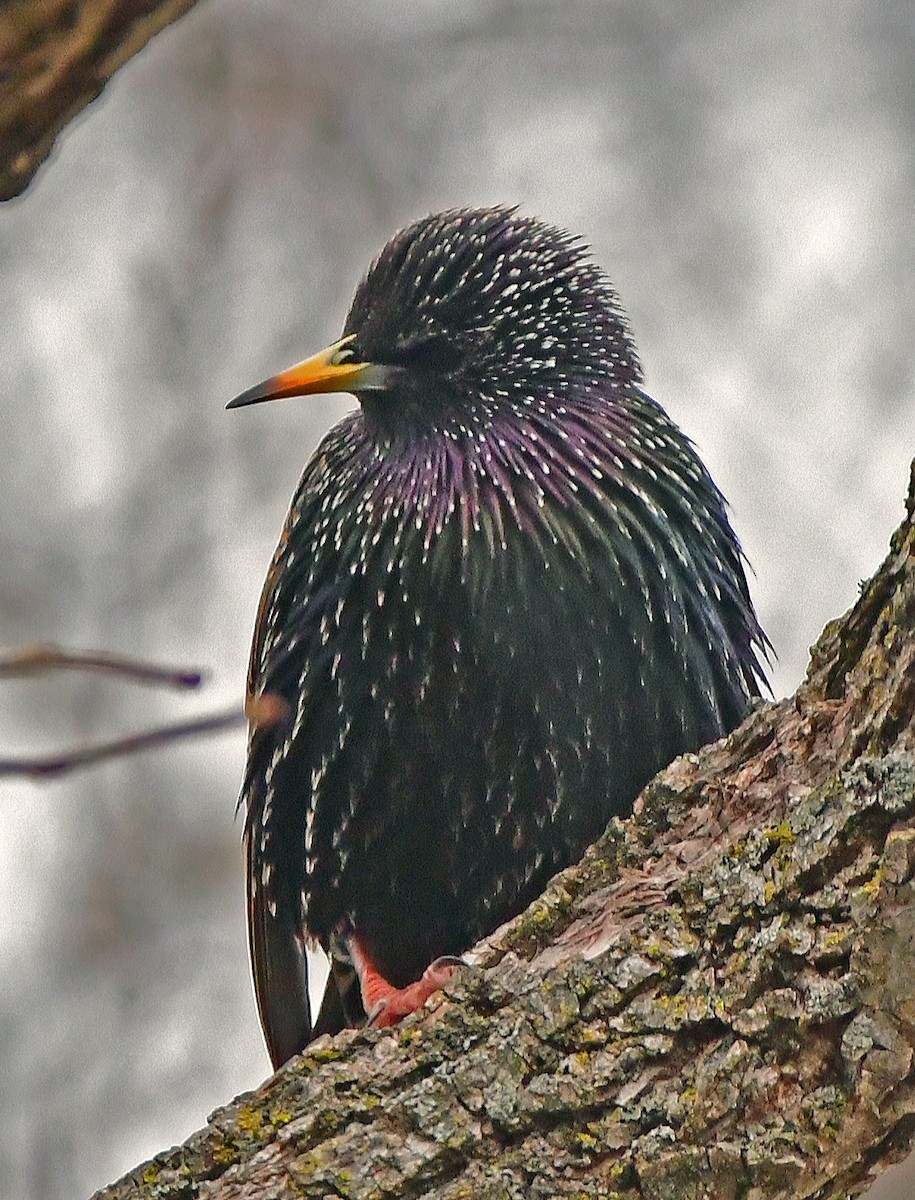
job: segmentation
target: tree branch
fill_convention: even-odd
[[[198,688],[205,677],[200,670],[171,668],[108,652],[92,651],[74,651],[49,643],[40,643],[12,652],[0,653],[0,679],[46,673],[58,670],[73,670],[105,673],[133,682],[158,686],[167,686],[182,690]]]
[[[215,1113],[205,1129],[98,1195],[106,1200],[146,1197],[502,1197],[601,1196],[621,1200],[750,1200],[846,1197],[910,1149],[915,1118],[915,469],[906,520],[892,539],[890,554],[851,612],[825,628],[796,696],[758,708],[732,737],[677,761],[646,788],[630,821],[615,821],[581,864],[557,876],[542,899],[474,952],[474,963],[429,1007],[391,1031],[352,1032],[318,1042],[257,1090]]]
[[[0,201],[21,194],[53,147],[55,139],[68,122],[99,95],[116,70],[142,49],[149,39],[188,10],[196,0],[7,0],[0,12]]]
[[[0,757],[0,777],[20,777],[41,780],[62,775],[78,769],[96,766],[107,760],[158,748],[173,742],[239,728],[247,722],[243,708],[239,705],[223,711],[160,726],[93,744],[75,747],[45,755]]]
[[[240,705],[221,711],[115,738],[102,742],[41,755],[0,757],[0,777],[20,777],[40,779],[62,775],[74,770],[97,765],[106,760],[160,747],[177,740],[216,733],[241,726],[246,722],[275,720],[280,715],[270,697],[259,700],[257,708],[249,703],[247,715]],[[112,653],[72,651],[52,644],[38,644],[0,656],[0,680],[64,670],[99,673],[150,686],[165,686],[182,690],[198,688],[204,678],[200,670],[171,668]]]

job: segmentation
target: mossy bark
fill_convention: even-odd
[[[474,952],[473,965],[423,1011],[390,1032],[350,1032],[318,1043],[255,1091],[213,1114],[208,1127],[98,1195],[105,1198],[258,1197],[605,1197],[615,1200],[762,1200],[844,1197],[864,1191],[874,1174],[908,1152],[915,1123],[915,468],[904,522],[893,538],[889,556],[850,612],[825,628],[799,692],[781,703],[761,705],[732,737],[676,762],[645,789],[632,819],[615,822],[581,864],[557,877],[539,902]]]

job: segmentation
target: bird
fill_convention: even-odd
[[[390,238],[357,286],[340,341],[235,397],[232,408],[285,397],[342,391],[355,395],[357,406],[320,441],[298,484],[260,599],[247,682],[249,751],[238,805],[244,807],[249,944],[258,1009],[271,1061],[276,1069],[320,1035],[365,1022],[387,1027],[420,1006],[453,972],[469,948],[533,902],[556,872],[577,861],[614,816],[626,815],[646,782],[676,757],[733,731],[765,688],[770,647],[751,602],[742,550],[730,524],[726,502],[690,441],[645,390],[640,362],[617,294],[581,239],[512,207],[457,208],[418,219]],[[308,948],[327,953],[331,970],[316,1019],[309,1000]]]

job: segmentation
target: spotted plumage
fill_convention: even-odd
[[[251,658],[249,690],[253,713],[271,711],[271,720],[253,720],[244,785],[250,937],[258,1003],[272,1059],[277,1066],[321,1031],[365,1018],[346,960],[356,962],[366,998],[366,966],[394,990],[408,987],[441,955],[458,955],[533,899],[555,871],[576,860],[614,814],[625,813],[649,777],[675,757],[735,727],[760,686],[766,643],[749,599],[740,551],[719,492],[689,442],[643,389],[639,362],[614,292],[574,237],[507,209],[450,211],[416,222],[389,241],[357,289],[341,343],[238,397],[236,405],[310,391],[352,390],[361,403],[321,441],[300,482],[264,589]],[[315,1025],[308,1001],[305,947],[317,943],[336,956],[323,1012]]]

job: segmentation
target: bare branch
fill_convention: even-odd
[[[238,707],[221,712],[157,728],[90,746],[79,747],[45,756],[0,759],[0,777],[20,777],[40,779],[62,775],[77,769],[93,766],[107,760],[161,747],[175,741],[221,732],[245,725],[246,719],[243,710]]]
[[[38,644],[5,654],[0,653],[0,678],[20,677],[57,670],[75,670],[108,673],[129,681],[157,686],[167,686],[179,689],[193,689],[199,687],[205,676],[200,670],[170,668],[107,652],[85,652],[68,650],[50,643]]]

